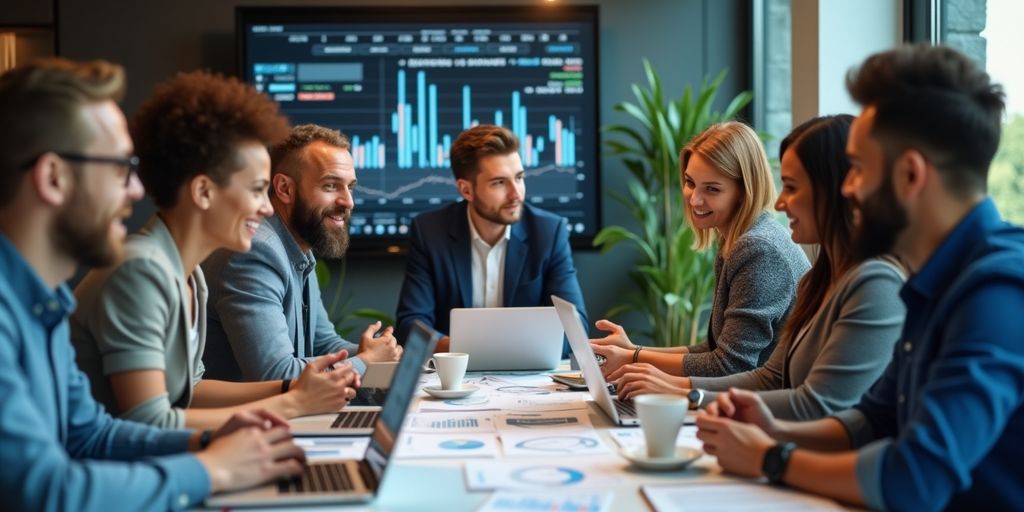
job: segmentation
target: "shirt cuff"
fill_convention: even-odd
[[[352,364],[354,370],[360,375],[362,375],[365,373],[367,366],[365,362],[358,356],[353,356],[346,359]]]
[[[135,351],[124,351],[114,352],[104,355],[102,359],[103,373],[106,376],[129,371],[155,369],[158,370],[165,370],[166,360],[166,354],[160,351],[146,350],[137,350]]]
[[[182,510],[200,505],[204,499],[210,495],[211,482],[205,468],[194,455],[188,453],[161,457],[153,459],[153,463],[160,467],[165,471],[168,478],[172,480],[169,508],[173,510]]]
[[[892,444],[891,439],[882,439],[871,443],[860,450],[857,457],[855,468],[856,478],[865,503],[870,510],[886,510],[886,505],[883,498],[882,479],[882,465],[885,453]]]
[[[875,440],[873,429],[866,416],[858,409],[852,408],[837,413],[831,416],[841,423],[846,430],[849,438],[852,449],[856,449],[864,446]]]

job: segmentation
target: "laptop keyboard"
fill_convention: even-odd
[[[636,417],[637,415],[635,407],[632,401],[626,401],[615,399],[614,398],[613,402],[616,409],[621,416],[630,417]]]
[[[302,474],[294,478],[278,482],[278,489],[281,494],[328,493],[351,491],[355,488],[344,463],[335,463],[333,464],[319,464],[306,466]]]
[[[371,428],[379,415],[379,411],[343,411],[338,414],[335,420],[331,425],[331,428],[341,429],[352,428]]]

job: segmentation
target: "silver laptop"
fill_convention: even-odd
[[[450,314],[450,351],[469,353],[468,371],[550,370],[557,368],[561,358],[563,339],[563,328],[553,307],[531,307],[511,308],[454,308]]]
[[[422,365],[433,351],[440,336],[418,321],[408,338],[385,403],[374,426],[366,454],[362,460],[336,460],[309,464],[300,476],[247,490],[213,496],[206,500],[207,507],[268,506],[320,504],[370,501],[375,497],[383,481],[397,439],[421,374]]]
[[[615,424],[626,426],[639,426],[639,420],[632,402],[619,400],[612,395],[608,384],[600,370],[594,353],[590,345],[586,331],[577,313],[575,305],[556,296],[552,295],[552,300],[563,327],[573,353],[582,372],[589,391],[596,403]]]

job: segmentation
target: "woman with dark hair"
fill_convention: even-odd
[[[850,165],[844,150],[853,116],[840,115],[815,118],[794,129],[780,144],[783,189],[774,207],[787,214],[795,243],[820,245],[816,262],[799,283],[795,305],[782,332],[781,341],[765,365],[755,370],[724,377],[674,377],[646,364],[627,365],[609,376],[617,383],[620,399],[655,392],[688,393],[695,406],[710,403],[712,394],[735,387],[757,391],[777,418],[800,420],[815,419],[852,406],[885,369],[903,324],[905,309],[898,295],[906,276],[903,266],[891,255],[858,261],[851,249],[855,236],[853,207],[840,193]]]

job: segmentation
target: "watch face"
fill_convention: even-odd
[[[690,408],[696,409],[701,405],[703,394],[699,389],[693,389],[686,395],[690,402]]]

